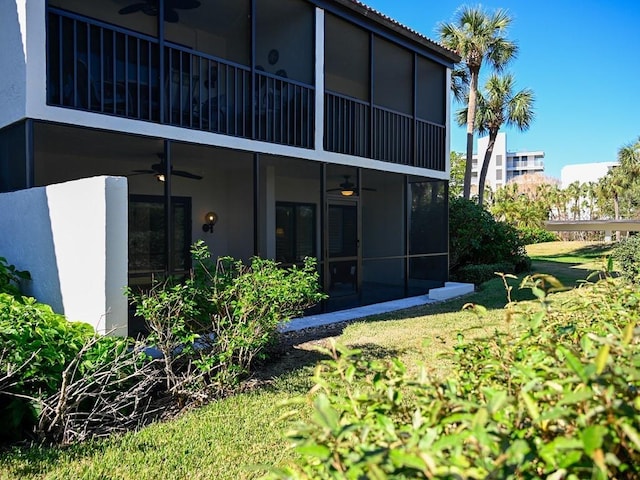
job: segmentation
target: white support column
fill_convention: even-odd
[[[324,68],[324,39],[325,21],[324,10],[320,8],[316,8],[315,23],[315,131],[314,142],[316,151],[324,151],[323,141],[324,135]]]
[[[450,178],[450,172],[451,168],[450,161],[450,142],[451,132],[450,121],[451,99],[450,95],[451,89],[451,69],[447,68],[446,74],[445,111],[445,146],[446,144],[445,153],[446,156],[445,161],[445,170],[447,174],[447,178],[451,179]]]
[[[264,193],[266,213],[266,224],[265,228],[266,242],[266,258],[275,259],[276,257],[276,213],[275,176],[275,166],[268,166],[266,169],[266,176],[264,189]]]

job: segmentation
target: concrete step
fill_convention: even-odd
[[[449,282],[445,282],[444,287],[430,289],[428,296],[430,300],[436,300],[440,301],[467,294],[474,292],[474,285],[467,283]]]

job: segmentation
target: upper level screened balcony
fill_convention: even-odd
[[[272,0],[166,1],[163,23],[158,18],[157,0],[92,0],[47,0],[47,103],[54,105],[286,145],[351,155],[441,171],[445,171],[446,143],[446,67],[326,12],[324,41],[324,125],[315,125],[316,114],[315,87],[315,8],[306,0]],[[315,128],[324,128],[324,145],[314,145]],[[147,3],[150,8],[132,7]]]
[[[315,94],[314,89],[314,8],[301,0],[261,0],[255,4],[255,14],[251,15],[251,2],[240,0],[220,2],[165,2],[165,22],[158,22],[157,0],[147,0],[148,7],[138,8],[134,5],[145,5],[145,1],[103,0],[89,2],[74,0],[49,0],[47,14],[47,100],[50,105],[72,108],[305,148],[313,148]],[[255,49],[251,48],[251,37],[255,37]]]

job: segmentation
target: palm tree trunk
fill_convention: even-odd
[[[614,218],[615,220],[619,220],[620,218],[619,203],[618,193],[614,193],[613,199],[614,203]],[[619,231],[616,231],[616,240],[619,241],[621,240],[621,231],[617,230]]]
[[[470,73],[470,83],[468,104],[467,113],[467,128],[466,159],[464,180],[463,193],[463,198],[470,199],[471,183],[472,163],[474,135],[476,109],[478,82],[478,72],[472,71]]]
[[[489,141],[485,153],[479,177],[479,181],[478,204],[483,207],[484,195],[484,191],[487,173],[492,154],[497,136],[497,132],[490,131],[489,136]]]

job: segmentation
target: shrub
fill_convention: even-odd
[[[560,239],[555,233],[548,231],[542,228],[534,227],[528,227],[518,227],[517,230],[520,238],[523,244],[526,245],[556,241]]]
[[[613,258],[619,263],[622,275],[627,279],[634,283],[640,282],[640,236],[633,236],[618,243],[614,249],[613,254]]]
[[[9,265],[5,257],[0,257],[0,293],[7,293],[17,297],[21,296],[20,289],[21,281],[30,280],[31,278],[30,273],[26,271],[20,271],[13,265]]]
[[[326,352],[332,359],[319,366],[314,377],[316,384],[308,398],[314,410],[311,420],[293,430],[290,435],[301,456],[297,464],[272,472],[275,478],[603,478],[636,479],[640,473],[640,340],[636,330],[640,317],[640,293],[610,278],[579,290],[574,301],[555,304],[548,292],[563,288],[552,276],[533,276],[522,281],[541,301],[536,305],[510,303],[505,311],[512,327],[508,333],[497,333],[483,341],[466,342],[461,333],[454,354],[457,365],[453,375],[443,381],[431,378],[424,366],[418,375],[408,373],[401,361],[365,360],[358,352],[336,347]],[[481,315],[481,307],[470,306]]]
[[[466,265],[474,265],[504,263],[512,264],[517,271],[523,271],[527,269],[527,256],[522,242],[515,228],[505,222],[498,222],[485,210],[474,202],[460,198],[450,200],[449,225],[450,249],[449,253],[451,274],[455,274],[458,270]]]
[[[249,266],[228,257],[213,261],[206,246],[201,242],[193,246],[194,269],[192,277],[182,284],[171,282],[155,286],[149,292],[133,296],[137,314],[144,318],[151,333],[148,340],[162,352],[168,391],[186,401],[205,398],[211,393],[218,393],[234,387],[238,380],[248,373],[254,361],[264,356],[265,349],[275,337],[280,325],[325,297],[318,290],[318,276],[314,260],[308,258],[302,267],[281,268],[274,261],[254,258]]]
[[[466,265],[458,269],[452,277],[453,280],[461,282],[472,283],[477,286],[496,277],[496,272],[514,274],[516,269],[513,264],[505,263],[497,263],[499,264]]]
[[[1,431],[9,437],[21,436],[25,429],[30,429],[36,422],[38,411],[37,399],[54,393],[60,386],[64,369],[88,340],[94,336],[93,328],[88,324],[76,322],[68,322],[64,316],[54,313],[50,306],[39,303],[34,299],[26,297],[17,298],[7,293],[0,293],[0,358],[0,377],[5,377],[4,385],[0,385],[0,422],[10,427]],[[19,397],[15,395],[22,395],[30,398]]]

